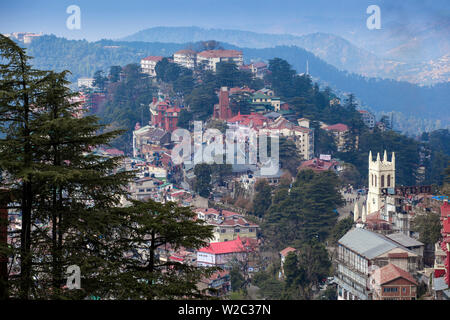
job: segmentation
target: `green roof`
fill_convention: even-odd
[[[260,92],[255,92],[257,93],[253,94],[252,99],[272,99],[272,97],[264,94]]]

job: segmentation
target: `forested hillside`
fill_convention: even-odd
[[[386,112],[395,111],[409,116],[413,114],[416,118],[420,113],[420,118],[440,120],[439,125],[443,128],[448,128],[450,121],[450,109],[448,105],[450,98],[450,84],[446,83],[428,87],[421,87],[405,82],[368,78],[340,71],[307,51],[294,46],[280,46],[272,48],[260,49],[242,48],[246,62],[253,60],[268,60],[274,57],[279,57],[289,62],[298,73],[305,72],[307,60],[308,61],[310,74],[321,83],[329,86],[339,92],[353,92],[361,100],[362,104],[377,112],[382,111]],[[33,62],[35,67],[45,69],[53,69],[59,71],[66,69],[71,70],[72,76],[68,78],[73,81],[80,77],[92,76],[96,70],[106,70],[112,65],[125,65],[131,63],[138,63],[141,58],[150,55],[170,56],[176,51],[196,44],[147,43],[141,42],[119,42],[108,40],[93,42],[70,40],[53,36],[44,36],[30,43],[28,53],[35,58]],[[230,45],[222,44],[226,48],[237,48]],[[416,129],[421,132],[420,123]]]

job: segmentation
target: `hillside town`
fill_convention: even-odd
[[[219,271],[198,283],[198,287],[211,289],[211,295],[229,299],[233,292],[245,292],[251,299],[265,299],[264,294],[258,294],[258,282],[253,280],[255,274],[268,268],[272,264],[278,264],[277,278],[282,281],[289,277],[283,265],[300,251],[299,247],[287,247],[275,254],[267,251],[262,231],[264,224],[262,216],[252,214],[247,204],[252,203],[261,191],[261,185],[266,184],[274,190],[287,183],[290,192],[298,172],[331,173],[344,176],[350,167],[347,162],[330,154],[318,154],[315,149],[316,127],[326,132],[336,147],[336,152],[347,152],[358,148],[360,140],[347,123],[315,123],[306,117],[298,118],[291,105],[277,96],[269,85],[256,90],[247,86],[221,87],[215,92],[218,102],[210,106],[212,111],[201,131],[201,144],[207,144],[206,129],[212,127],[255,132],[270,137],[279,137],[291,142],[300,161],[293,171],[283,166],[273,175],[261,175],[262,163],[218,165],[208,173],[208,192],[197,189],[201,173],[194,164],[173,164],[172,152],[176,144],[171,135],[179,128],[180,115],[190,107],[178,96],[173,94],[158,76],[158,64],[164,60],[193,71],[194,75],[200,70],[216,73],[221,63],[233,63],[241,71],[249,73],[252,79],[262,79],[271,72],[265,62],[245,63],[242,51],[220,49],[199,51],[183,49],[166,58],[162,56],[147,56],[140,61],[141,72],[149,78],[158,89],[151,102],[145,106],[150,120],[136,122],[128,145],[130,152],[110,147],[95,149],[94,154],[106,157],[123,157],[117,171],[134,171],[136,177],[127,187],[132,199],[144,201],[149,199],[161,203],[175,202],[178,206],[192,208],[196,220],[201,220],[214,229],[209,245],[196,250],[183,247],[166,247],[157,253],[161,262],[171,261],[198,267],[221,267]],[[345,203],[333,209],[339,220],[352,220],[346,230],[335,242],[327,242],[326,249],[331,261],[331,272],[312,287],[311,297],[318,298],[327,293],[339,300],[406,300],[425,299],[450,300],[450,206],[447,196],[435,194],[436,190],[427,185],[402,186],[396,180],[399,168],[396,158],[401,150],[384,150],[383,154],[365,154],[367,186],[348,184],[339,188]],[[77,83],[81,94],[73,101],[80,102],[90,112],[95,112],[103,106],[108,99],[108,92],[98,89],[98,80],[91,78],[80,78]],[[420,242],[421,234],[413,227],[415,218],[432,214],[440,217],[440,237],[437,243]],[[383,132],[391,130],[392,121],[377,120],[369,110],[358,109],[367,130]],[[244,97],[249,108],[244,114],[236,107],[236,96]],[[231,279],[236,269],[242,279],[239,288],[233,288]],[[340,98],[336,97],[329,101],[330,106],[341,104]],[[126,207],[129,200],[123,199],[121,204]],[[191,125],[190,136],[195,139]]]

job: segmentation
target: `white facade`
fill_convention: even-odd
[[[78,88],[84,87],[89,88],[93,88],[93,84],[95,80],[94,78],[80,78],[77,80],[77,84]]]
[[[382,188],[395,188],[395,154],[393,151],[391,161],[387,161],[387,153],[385,150],[383,160],[380,159],[380,155],[381,154],[377,153],[377,158],[374,162],[372,158],[372,153],[370,150],[369,157],[369,173],[368,180],[369,188],[367,202],[367,215],[380,210],[384,203],[384,196],[382,196]]]
[[[180,50],[174,54],[174,63],[175,63],[189,69],[194,69],[194,68],[196,64],[196,52],[191,50]]]
[[[207,50],[209,51],[204,51],[197,54],[197,65],[204,65],[205,69],[210,70],[214,72],[216,71],[216,64],[220,62],[232,62],[239,66],[243,66],[243,55],[241,51],[231,50]]]
[[[156,75],[156,73],[155,68],[157,63],[163,59],[163,57],[159,56],[150,56],[141,60],[141,67],[142,73],[148,74],[153,77],[157,76]]]

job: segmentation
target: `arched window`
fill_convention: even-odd
[[[375,174],[375,187],[377,187],[377,176]]]
[[[390,184],[391,177],[389,174],[387,177],[387,186],[390,187],[391,183]]]
[[[374,185],[374,178],[372,173],[371,175],[371,183],[373,187]]]
[[[384,175],[381,175],[381,188],[384,188]]]

